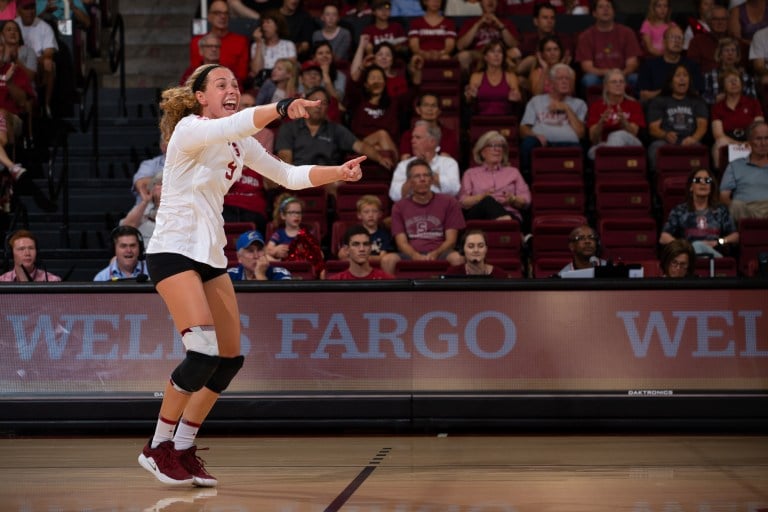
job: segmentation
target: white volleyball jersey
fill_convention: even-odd
[[[176,253],[216,268],[226,268],[228,262],[223,252],[226,242],[222,213],[224,196],[234,182],[241,178],[243,164],[289,189],[310,188],[309,171],[312,166],[292,166],[281,161],[269,153],[251,136],[259,130],[253,124],[252,109],[248,108],[231,116],[218,119],[210,119],[195,115],[187,116],[177,124],[168,145],[163,173],[162,197],[157,213],[155,230],[146,253]]]

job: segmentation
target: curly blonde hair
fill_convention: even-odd
[[[208,72],[215,67],[221,67],[216,64],[207,64],[198,67],[189,77],[184,85],[172,87],[167,89],[162,92],[160,104],[160,108],[163,112],[159,123],[162,140],[167,144],[170,139],[175,127],[181,119],[191,114],[201,114],[202,108],[197,100],[192,89],[193,84],[202,73]],[[206,76],[204,81],[201,85],[200,90],[205,91],[207,87],[208,77]]]

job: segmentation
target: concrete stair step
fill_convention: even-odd
[[[177,85],[183,73],[186,68],[183,68],[176,73],[176,68],[172,72],[158,73],[148,73],[144,72],[135,74],[127,73],[125,79],[126,87],[156,87],[164,89],[170,86]],[[120,84],[120,78],[116,73],[115,75],[106,75],[102,77],[102,85],[106,88],[119,88]]]
[[[109,238],[110,230],[103,229],[97,230],[74,228],[70,228],[69,233],[69,248],[78,249],[94,249],[102,251],[108,250],[110,245]],[[49,229],[39,228],[34,231],[39,243],[40,250],[56,250],[66,248],[62,246],[62,235],[59,229]]]
[[[98,194],[93,192],[84,193],[80,190],[71,190],[69,197],[69,209],[71,213],[78,213],[86,215],[91,214],[94,221],[104,218],[106,214],[114,217],[121,218],[133,207],[135,200],[133,196],[128,189],[122,189],[119,191],[113,191],[109,193]],[[30,196],[20,196],[19,200],[22,202],[29,213],[46,213]],[[61,212],[62,205],[58,203],[58,212]]]
[[[124,14],[123,18],[125,25],[125,40],[126,46],[161,43],[166,44],[178,44],[182,41],[188,42],[191,36],[191,30],[192,16],[163,16],[159,18],[150,14]],[[180,34],[186,36],[184,39],[179,39]]]
[[[111,256],[109,249],[105,248],[91,249],[69,248],[55,248],[41,251],[40,256],[47,271],[54,273],[66,281],[92,281],[94,276],[107,265]]]
[[[158,22],[166,18],[177,18],[182,17],[192,19],[199,4],[175,1],[163,2],[157,2],[157,0],[132,0],[129,2],[123,2],[120,6],[120,11],[124,17],[131,15],[145,15]]]

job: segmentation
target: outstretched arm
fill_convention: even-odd
[[[316,107],[320,105],[320,100],[309,100],[301,98],[288,98],[275,103],[253,107],[253,124],[256,128],[261,129],[280,117],[292,119],[305,118],[309,116],[306,109],[310,107]]]
[[[309,178],[313,186],[318,186],[323,185],[337,181],[357,181],[361,179],[362,175],[362,171],[359,164],[368,157],[363,155],[352,159],[339,166],[313,166],[309,172]]]

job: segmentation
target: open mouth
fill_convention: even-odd
[[[229,99],[224,102],[224,109],[227,111],[233,112],[237,111],[237,101],[233,99]]]

